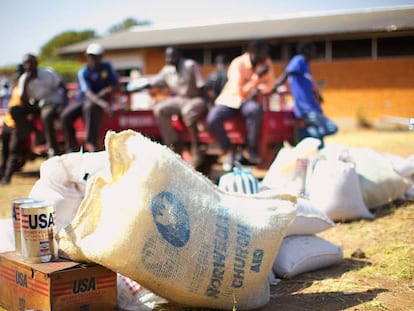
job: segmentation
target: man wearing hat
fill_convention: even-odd
[[[70,104],[63,112],[61,117],[63,130],[65,135],[66,152],[79,151],[79,145],[77,141],[74,126],[74,122],[78,117],[83,116],[86,130],[86,137],[84,149],[91,152],[99,150],[98,135],[102,120],[103,112],[111,113],[111,105],[109,101],[111,92],[118,87],[118,75],[110,63],[102,60],[104,52],[104,48],[99,44],[93,43],[88,46],[86,51],[88,63],[78,71],[78,80],[80,93],[75,103]]]

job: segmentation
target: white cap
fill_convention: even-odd
[[[97,43],[92,43],[87,47],[86,54],[93,55],[102,55],[104,53],[104,49],[103,46]]]

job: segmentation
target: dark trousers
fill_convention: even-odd
[[[222,105],[215,105],[209,112],[207,119],[207,125],[209,130],[218,141],[221,149],[226,152],[230,150],[231,142],[227,135],[224,125],[225,121],[230,119],[239,114],[246,120],[247,133],[246,144],[249,151],[257,151],[259,137],[261,128],[263,111],[261,105],[255,101],[250,100],[243,103],[239,110]]]
[[[58,150],[58,146],[56,138],[55,125],[54,127],[55,121],[58,115],[58,110],[59,104],[45,103],[40,109],[40,113],[42,124],[43,125],[45,138],[48,149],[53,149],[56,153]]]
[[[102,124],[103,110],[101,107],[88,100],[80,102],[75,102],[66,107],[61,116],[62,127],[65,137],[65,144],[66,152],[79,151],[79,144],[76,138],[76,134],[74,124],[78,117],[83,117],[86,133],[86,142],[92,145],[97,151],[99,146],[98,142],[99,134],[99,130]]]
[[[19,167],[19,158],[24,155],[23,153],[28,151],[24,147],[25,139],[28,138],[19,137],[18,133],[17,128],[12,128],[4,124],[1,136],[2,148],[2,153],[0,169],[0,175],[5,179],[9,181],[11,179],[12,175]]]
[[[39,114],[40,112],[40,116],[43,127],[43,132],[47,147],[56,151],[59,150],[58,149],[54,124],[56,118],[58,114],[57,109],[58,111],[59,106],[58,104],[46,103],[40,108],[36,105],[26,104],[10,107],[10,113],[15,121],[17,131],[19,136],[24,139],[33,130],[33,124],[28,121],[28,115]]]

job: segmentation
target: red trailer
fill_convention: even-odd
[[[286,93],[276,93],[269,96],[263,96],[261,101],[264,109],[263,124],[260,141],[259,152],[264,161],[263,166],[269,166],[275,154],[284,141],[294,143],[294,132],[295,122],[292,110],[286,103]],[[150,107],[142,108],[138,110],[131,110],[131,94],[125,92],[114,94],[113,102],[114,112],[112,116],[105,115],[100,133],[101,148],[104,148],[103,144],[105,135],[108,130],[112,130],[117,132],[128,129],[136,131],[157,141],[161,141],[160,133],[157,121]],[[226,122],[225,127],[232,142],[236,145],[243,146],[245,142],[246,132],[244,121],[240,118],[236,118]],[[216,154],[218,150],[216,141],[207,130],[204,123],[200,122],[199,127],[200,131],[199,138],[201,143],[205,145],[206,154]],[[78,119],[75,124],[77,138],[81,144],[85,137],[85,129],[82,119]],[[172,119],[175,127],[182,136],[184,141],[189,142],[188,134],[180,119]],[[31,151],[37,154],[41,154],[44,150],[44,146],[36,146],[34,143],[34,136],[33,134],[29,143]],[[64,138],[59,120],[56,121],[57,140],[63,144]],[[2,124],[2,119],[6,111],[3,108],[0,112],[0,129]],[[72,85],[68,88],[75,93],[76,85]],[[184,153],[183,157],[188,159],[188,153]],[[39,120],[35,120],[36,124],[41,127]]]

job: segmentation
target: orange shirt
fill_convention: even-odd
[[[271,92],[275,84],[275,76],[271,59],[267,58],[266,63],[269,67],[268,73],[259,78],[257,74],[254,71],[250,59],[249,51],[240,56],[236,57],[230,64],[228,70],[228,80],[219,96],[217,98],[215,102],[216,104],[223,105],[233,108],[238,109],[241,105],[249,96],[256,87],[260,90],[263,95]]]
[[[18,85],[15,85],[12,91],[12,93],[8,104],[8,108],[19,105],[21,104],[20,91]],[[4,125],[5,123],[8,127],[15,128],[15,122],[11,115],[9,110],[8,110],[4,117]]]

